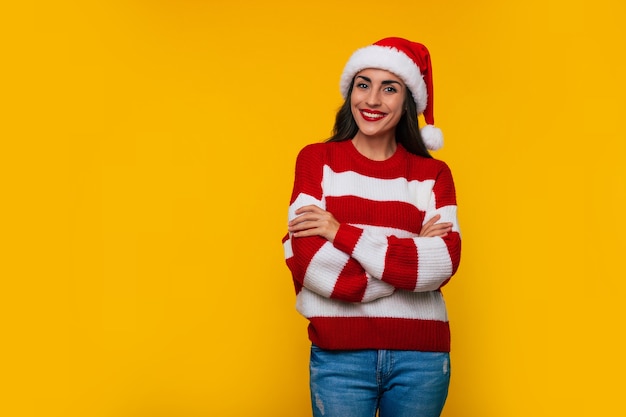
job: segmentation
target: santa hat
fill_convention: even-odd
[[[341,75],[340,84],[341,94],[346,98],[354,77],[359,72],[368,68],[382,69],[393,73],[403,80],[406,86],[411,92],[416,104],[418,115],[423,114],[426,124],[421,130],[421,135],[428,150],[439,150],[443,145],[443,135],[440,129],[434,127],[433,93],[432,70],[429,52],[424,45],[404,39],[395,37],[391,37],[380,40],[372,45],[361,48],[354,52],[348,61]]]

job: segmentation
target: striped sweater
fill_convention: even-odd
[[[372,161],[358,152],[350,140],[341,142],[319,143],[306,146],[299,154],[296,163],[294,186],[289,209],[289,221],[299,207],[314,204],[333,214],[340,226],[333,243],[319,236],[295,238],[288,234],[283,240],[286,263],[292,274],[297,296],[296,309],[309,320],[309,339],[321,348],[342,350],[363,349],[393,349],[449,352],[450,348],[450,335],[446,309],[440,288],[448,282],[458,268],[461,248],[454,183],[448,166],[441,161],[409,154],[400,144],[392,157],[384,161]],[[444,237],[418,237],[422,225],[436,214],[441,214],[441,222],[453,222],[452,232]]]

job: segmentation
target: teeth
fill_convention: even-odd
[[[370,118],[381,118],[385,115],[377,113],[376,114],[367,112],[363,112],[363,115]]]

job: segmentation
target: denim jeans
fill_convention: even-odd
[[[412,351],[380,350],[334,351],[324,350],[314,345],[311,347],[310,366],[310,385],[313,413],[313,417],[374,417],[378,409],[379,417],[439,417],[447,396],[450,378],[450,358],[449,353]]]

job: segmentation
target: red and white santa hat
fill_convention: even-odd
[[[426,125],[420,131],[426,147],[430,150],[439,150],[443,145],[443,135],[440,129],[434,126],[432,67],[428,50],[424,45],[401,38],[392,37],[381,40],[371,45],[356,50],[349,59],[341,75],[340,84],[341,94],[346,98],[354,77],[359,72],[368,68],[382,69],[393,73],[403,80],[407,87],[411,92],[415,101],[418,115],[423,114]]]

